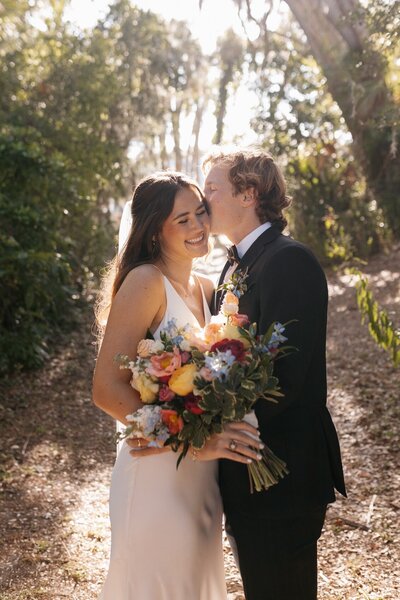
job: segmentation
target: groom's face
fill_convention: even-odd
[[[237,227],[241,217],[241,208],[239,199],[239,195],[235,195],[233,186],[229,179],[229,167],[217,164],[211,168],[207,175],[204,186],[204,193],[208,203],[211,215],[211,232],[214,234],[224,234],[230,237],[230,235]]]

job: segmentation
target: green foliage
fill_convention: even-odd
[[[365,257],[380,249],[385,238],[392,233],[396,235],[400,223],[397,191],[399,186],[398,117],[399,94],[398,89],[398,15],[389,3],[371,0],[363,12],[362,22],[366,21],[371,34],[369,42],[356,51],[347,53],[338,70],[342,74],[337,85],[333,85],[326,64],[340,62],[340,57],[322,47],[315,55],[299,27],[305,24],[290,17],[276,32],[269,31],[266,22],[259,20],[260,36],[249,44],[248,60],[251,75],[250,84],[260,100],[252,124],[261,139],[264,147],[284,162],[292,176],[290,191],[294,197],[292,227],[298,237],[311,245],[324,262],[337,264],[353,253]],[[324,222],[331,223],[333,214],[335,226],[326,228]],[[360,15],[353,13],[356,24]]]
[[[0,303],[0,374],[20,366],[36,367],[46,355],[48,343],[59,329],[69,324],[88,284],[108,258],[115,242],[111,210],[127,192],[141,167],[130,162],[127,155],[130,144],[143,149],[153,169],[168,165],[165,157],[161,159],[153,149],[170,131],[171,117],[178,114],[176,131],[179,136],[179,116],[177,109],[188,112],[193,101],[201,95],[202,85],[198,70],[204,60],[186,25],[175,21],[170,27],[159,17],[149,11],[140,10],[128,0],[115,0],[110,6],[108,14],[91,30],[78,30],[65,22],[63,14],[68,1],[24,2],[0,2],[0,219],[0,280],[2,292]]]
[[[291,230],[295,237],[303,241],[311,247],[324,264],[337,265],[350,260],[354,256],[366,258],[383,247],[387,238],[387,233],[384,228],[382,213],[377,207],[375,202],[368,200],[363,182],[353,161],[338,151],[332,143],[317,147],[313,153],[290,161],[287,170],[293,202],[290,218]]]
[[[386,311],[380,308],[377,302],[374,298],[368,286],[368,282],[361,272],[356,269],[352,269],[348,271],[357,277],[356,285],[358,306],[362,316],[363,323],[367,320],[370,334],[379,346],[388,352],[393,363],[396,367],[400,365],[400,330],[396,328],[389,318]]]
[[[2,167],[2,177],[0,183],[0,219],[2,226],[0,237],[0,284],[3,292],[0,301],[0,357],[0,373],[19,365],[35,367],[46,357],[46,338],[62,320],[67,319],[76,292],[72,289],[72,260],[68,261],[73,249],[67,238],[63,239],[61,227],[65,218],[63,211],[53,200],[66,187],[61,164],[55,160],[49,161],[41,154],[40,145],[32,143],[28,145],[14,140],[3,136],[0,140],[0,163]],[[70,206],[70,198],[63,198],[66,212]]]

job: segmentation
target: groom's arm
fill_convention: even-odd
[[[297,320],[286,327],[285,334],[289,341],[284,343],[297,348],[288,355],[277,360],[274,371],[279,380],[284,397],[279,399],[278,405],[267,401],[260,401],[257,408],[266,417],[276,415],[291,406],[305,401],[310,374],[322,384],[317,386],[323,395],[326,389],[325,356],[326,317],[327,305],[327,288],[325,276],[318,262],[308,250],[302,246],[292,245],[278,251],[267,264],[261,276],[259,333],[264,333],[273,321],[278,321],[283,324],[294,319]],[[320,373],[313,373],[315,367]]]

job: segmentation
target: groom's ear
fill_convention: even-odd
[[[256,204],[257,200],[257,196],[256,191],[254,187],[248,187],[243,193],[243,195],[241,201],[242,206],[246,207],[253,206]]]

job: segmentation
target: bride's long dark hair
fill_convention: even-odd
[[[165,221],[172,212],[176,195],[181,189],[195,187],[203,198],[203,195],[196,182],[180,172],[162,171],[151,175],[141,180],[134,190],[131,205],[132,226],[126,243],[121,253],[116,255],[110,264],[103,278],[95,310],[97,325],[100,339],[105,328],[112,301],[127,275],[132,269],[142,264],[153,263],[160,255],[161,250],[158,238]]]

